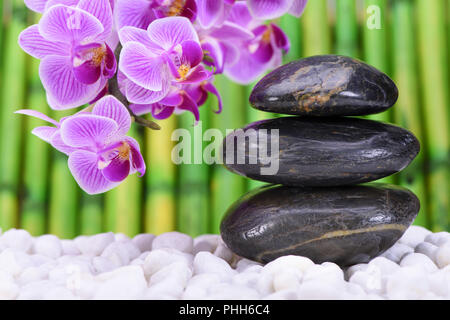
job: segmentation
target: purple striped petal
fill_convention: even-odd
[[[69,57],[53,56],[48,56],[41,61],[39,72],[42,83],[47,92],[49,105],[54,109],[59,110],[78,107],[94,99],[103,88],[105,84],[100,81],[92,85],[86,85],[77,80],[74,74],[71,60]]]
[[[61,5],[62,4],[68,6],[75,6],[78,4],[79,0],[47,0],[47,3],[43,12],[47,11],[50,7],[57,5]]]
[[[204,90],[213,94],[217,97],[218,103],[218,111],[215,112],[217,113],[221,113],[223,106],[222,100],[219,92],[215,86],[211,83],[207,82],[207,83],[203,85]]]
[[[40,126],[42,127],[37,127],[32,130],[32,134],[33,134],[44,141],[48,143],[51,143],[52,136],[58,131],[58,128],[46,126]]]
[[[82,114],[66,119],[61,125],[61,137],[64,143],[69,146],[78,148],[83,147],[91,147],[96,149],[105,144],[105,142],[110,141],[117,134],[118,124],[112,119],[100,116],[89,114]]]
[[[181,110],[185,110],[190,112],[194,115],[196,123],[199,121],[200,117],[197,103],[187,94],[184,94],[183,96],[183,100],[182,104],[177,107]]]
[[[130,128],[131,124],[131,118],[129,113],[127,109],[118,99],[113,96],[109,95],[109,96],[104,97],[97,102],[92,110],[92,114],[109,118],[113,120],[117,123],[118,127],[118,135],[126,135]]]
[[[197,0],[197,20],[202,27],[206,29],[210,28],[220,20],[224,14],[224,5],[223,0],[218,0],[214,1],[208,0]]]
[[[258,78],[259,76],[263,74],[267,67],[267,64],[261,63],[255,59],[247,50],[243,50],[240,55],[240,59],[235,64],[230,67],[226,66],[224,73],[232,80],[240,84],[249,84]]]
[[[136,104],[151,104],[159,101],[166,96],[168,91],[168,86],[165,82],[162,91],[156,91],[148,90],[136,84],[131,81],[127,81],[126,90],[126,96],[129,102]]]
[[[28,109],[24,109],[13,112],[16,114],[21,114],[31,116],[45,121],[53,124],[57,127],[59,127],[60,123],[55,120],[40,112],[34,110]]]
[[[201,63],[201,62],[203,58],[203,52],[201,47],[199,43],[198,42],[187,40],[189,41],[184,41],[181,46],[182,46],[182,55],[181,60],[184,62],[182,63],[187,62],[189,66],[193,67],[196,66]]]
[[[102,173],[105,178],[110,181],[115,182],[120,182],[127,178],[130,173],[131,163],[130,165],[130,160],[128,158],[124,159],[121,158],[120,153],[113,158],[107,167],[102,170]]]
[[[139,143],[134,139],[130,137],[126,137],[126,142],[130,145],[131,161],[133,170],[135,170],[140,173],[140,177],[141,177],[145,174],[146,170],[146,166],[140,150]]]
[[[161,91],[163,88],[163,81],[165,80],[163,77],[164,64],[162,58],[153,56],[147,49],[145,46],[136,42],[130,42],[124,46],[121,52],[119,63],[120,70],[126,75],[128,79],[134,82],[145,89],[156,91]]]
[[[152,1],[146,0],[118,0],[116,4],[115,12],[116,18],[116,22],[118,30],[126,26],[132,26],[137,28],[146,29],[149,25],[156,17],[151,9]]]
[[[307,0],[294,0],[293,3],[292,7],[289,9],[289,13],[297,17],[300,17],[303,13],[307,3]]]
[[[50,41],[43,38],[40,34],[38,25],[33,25],[22,31],[19,37],[18,41],[20,46],[25,52],[34,57],[38,59],[42,59],[49,55],[70,56],[70,47],[68,44],[61,42]]]
[[[243,1],[239,1],[234,4],[231,9],[227,20],[240,26],[246,28],[252,22],[253,18],[248,8],[247,4]]]
[[[104,31],[104,28],[99,20],[89,13],[83,10],[74,7],[70,7],[62,5],[56,5],[47,10],[42,17],[39,23],[39,32],[45,39],[67,43],[80,42],[87,39],[94,39]]]
[[[25,5],[30,9],[34,11],[39,13],[43,13],[45,9],[46,4],[48,0],[24,0]]]
[[[152,105],[150,104],[131,104],[130,107],[134,114],[139,116],[142,115],[150,113],[152,110]]]
[[[102,23],[104,30],[101,34],[97,36],[97,40],[106,40],[111,33],[113,26],[113,17],[111,5],[109,0],[94,0],[96,1],[88,0],[81,0],[78,4],[78,8],[82,9],[88,12],[98,19]]]
[[[80,187],[88,194],[96,194],[105,192],[117,186],[119,183],[112,182],[106,179],[98,167],[98,158],[96,153],[82,150],[78,150],[70,154],[68,164],[70,170],[74,178]]]
[[[112,78],[115,74],[117,71],[117,62],[114,53],[111,48],[107,45],[106,46],[106,54],[103,63],[104,68],[103,72],[103,76],[104,76],[108,79]]]
[[[271,42],[267,42],[263,40],[262,39],[258,48],[252,55],[258,62],[262,63],[266,63],[270,61],[274,53],[274,50],[272,46]]]
[[[180,105],[183,101],[183,98],[179,92],[180,91],[176,91],[168,95],[163,99],[160,102],[160,104],[167,106],[176,106]]]
[[[293,0],[247,0],[248,6],[250,11],[255,18],[263,20],[270,19],[274,19],[279,17],[286,13],[293,5]]]
[[[61,137],[61,132],[58,130],[51,138],[50,144],[57,150],[67,155],[69,155],[77,149],[69,146],[64,143]]]
[[[172,50],[176,45],[181,44],[185,41],[191,40],[199,43],[198,35],[189,19],[182,17],[167,17],[169,18],[164,18],[153,21],[149,26],[147,30],[151,41],[161,46],[165,50]]]
[[[175,109],[175,107],[169,106],[165,106],[158,103],[151,105],[152,109],[152,117],[158,120],[163,120],[168,118],[174,113]]]
[[[206,69],[201,65],[199,65],[194,69],[192,70],[185,80],[179,81],[178,82],[178,83],[185,84],[191,84],[201,82],[209,79],[214,74]]]
[[[219,28],[215,28],[211,31],[209,35],[223,41],[226,40],[238,40],[245,41],[250,40],[254,38],[254,34],[247,29],[237,24],[232,22],[227,21]]]
[[[96,83],[99,79],[101,74],[101,67],[93,64],[92,61],[87,61],[80,65],[81,66],[75,67],[73,68],[73,72],[76,79],[80,82],[84,84],[89,85]]]
[[[137,42],[142,44],[150,50],[155,53],[163,52],[164,50],[157,44],[151,41],[146,30],[145,30],[130,26],[125,26],[119,32],[120,43],[121,42],[123,46],[129,42]]]
[[[275,45],[286,52],[288,52],[290,48],[290,43],[289,39],[282,29],[276,25],[272,23],[271,26],[273,34],[275,41]]]
[[[212,38],[208,38],[207,40],[202,42],[202,48],[205,54],[205,58],[206,57],[210,59],[205,59],[204,63],[208,66],[212,67],[213,65],[215,68],[215,73],[219,74],[223,72],[224,65],[225,61],[224,50],[223,52],[222,47],[216,39]]]

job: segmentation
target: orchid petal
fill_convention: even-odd
[[[190,112],[194,115],[196,123],[199,121],[200,117],[200,116],[197,103],[187,94],[184,94],[183,96],[183,100],[182,104],[177,107],[181,110],[185,110]]]
[[[140,150],[139,143],[134,139],[130,137],[127,137],[126,140],[130,147],[131,156],[132,168],[140,173],[140,177],[141,177],[145,174],[146,170],[146,166]]]
[[[293,2],[292,0],[248,0],[247,2],[250,11],[254,17],[263,20],[270,19],[274,19],[279,17],[286,13],[292,6]]]
[[[145,89],[156,91],[161,91],[163,87],[163,78],[164,64],[162,58],[153,56],[149,53],[145,46],[136,42],[131,42],[126,44],[123,48],[120,56],[119,65],[120,70],[126,75],[128,79],[134,82]]]
[[[252,82],[262,75],[267,68],[267,64],[261,63],[254,58],[247,50],[241,52],[239,61],[230,67],[226,66],[224,72],[230,79],[240,84],[248,84]]]
[[[198,36],[191,22],[187,18],[183,17],[168,17],[153,21],[149,26],[147,30],[151,41],[161,46],[165,50],[172,50],[176,45],[181,44],[185,41],[191,40],[197,42],[199,42]]]
[[[131,165],[129,159],[121,159],[120,154],[117,155],[117,156],[113,158],[107,167],[102,170],[102,173],[105,178],[110,181],[115,182],[120,182],[127,178],[130,173],[130,169]]]
[[[129,131],[131,124],[131,118],[129,113],[127,109],[118,99],[113,96],[109,95],[109,96],[104,97],[97,102],[92,110],[92,114],[109,118],[113,120],[117,123],[118,127],[118,135],[125,135]]]
[[[168,95],[163,99],[160,102],[160,104],[167,106],[176,106],[180,105],[183,101],[183,98],[179,91],[175,91],[174,93]]]
[[[38,59],[41,59],[49,55],[53,55],[68,56],[70,53],[70,47],[65,43],[46,40],[45,38],[40,35],[38,25],[33,25],[22,31],[19,37],[19,44],[22,49],[27,53],[32,56]]]
[[[152,21],[156,18],[153,13],[151,9],[152,2],[147,0],[118,0],[116,4],[115,12],[116,18],[116,22],[118,30],[126,26],[132,26],[137,28],[146,29]]]
[[[78,4],[79,0],[47,0],[47,1],[44,12],[48,10],[50,8],[56,5],[77,6],[76,5]]]
[[[99,79],[101,75],[101,67],[93,64],[92,61],[87,61],[80,65],[81,66],[75,67],[73,68],[73,72],[76,79],[80,82],[84,84],[89,85],[96,83]]]
[[[119,36],[120,42],[124,45],[130,42],[137,42],[142,44],[146,47],[151,51],[157,53],[165,51],[159,45],[151,41],[146,30],[145,30],[130,26],[124,26],[119,32]]]
[[[293,3],[293,4],[289,10],[289,14],[293,15],[297,17],[300,17],[303,13],[307,3],[307,0],[294,0]]]
[[[99,20],[91,14],[78,8],[61,5],[57,5],[48,9],[44,14],[39,23],[39,31],[42,36],[47,39],[66,43],[79,42],[86,40],[93,40],[104,31],[104,28]]]
[[[276,25],[272,23],[271,26],[275,43],[276,46],[286,52],[288,52],[290,48],[290,42],[288,37],[281,28]]]
[[[46,126],[40,126],[42,127],[37,127],[32,130],[32,134],[33,134],[44,141],[48,143],[51,143],[51,139],[54,134],[58,131],[58,128]]]
[[[78,148],[81,147],[88,147],[97,148],[102,145],[104,145],[106,141],[110,141],[117,132],[119,127],[116,121],[106,117],[89,114],[82,114],[66,119],[61,125],[61,136],[64,143],[69,146]]]
[[[222,100],[219,92],[215,86],[211,83],[207,82],[209,83],[204,84],[203,87],[206,91],[211,93],[215,95],[217,98],[219,106],[218,111],[215,112],[217,113],[221,113],[223,106]]]
[[[197,9],[198,13],[197,15],[197,19],[199,23],[203,28],[208,29],[214,25],[221,17],[224,13],[224,5],[222,0],[210,1],[212,0],[197,0],[197,4],[198,8]]]
[[[155,103],[157,104],[152,105],[152,117],[158,120],[162,120],[166,119],[172,115],[175,109],[176,108],[172,106],[168,106],[160,105],[159,103]]]
[[[38,111],[33,110],[29,109],[23,109],[15,112],[13,113],[17,114],[21,114],[31,116],[45,121],[53,124],[57,127],[59,127],[59,122]]]
[[[98,167],[98,157],[96,153],[83,150],[78,150],[70,154],[68,164],[70,170],[74,178],[80,187],[88,194],[96,194],[105,192],[117,186],[118,183],[107,180],[103,175],[101,171]]]
[[[271,43],[269,42],[261,41],[259,46],[258,48],[252,55],[258,62],[262,63],[266,63],[270,61],[271,60],[274,53],[274,50]]]
[[[245,41],[250,40],[254,38],[254,34],[252,32],[236,23],[227,21],[219,28],[215,28],[208,34],[212,37],[222,40],[238,40]]]
[[[101,85],[101,81],[92,85],[86,85],[78,81],[74,74],[71,60],[69,57],[53,56],[48,56],[41,61],[39,72],[43,85],[47,92],[49,105],[53,108],[57,110],[73,108],[85,104],[94,99],[103,88],[105,84]]]
[[[185,84],[191,84],[201,82],[207,80],[211,77],[213,73],[204,68],[202,65],[199,65],[191,72],[185,80],[179,81],[178,82],[178,83]]]
[[[165,82],[162,90],[156,91],[148,90],[128,80],[126,87],[126,96],[129,102],[136,104],[151,104],[159,101],[167,95],[168,90],[168,86]]]
[[[186,62],[192,67],[196,66],[201,63],[201,62],[203,58],[203,52],[201,46],[197,42],[188,40],[182,43],[182,58],[181,58],[183,62]]]
[[[208,40],[203,42],[202,44],[202,48],[205,54],[208,58],[212,59],[212,61],[207,60],[205,59],[204,63],[209,66],[214,66],[215,68],[215,73],[222,73],[223,71],[225,60],[224,53],[222,49],[222,48],[217,40],[213,38],[208,38]]]
[[[104,28],[103,33],[97,36],[97,40],[106,40],[109,36],[112,30],[113,26],[113,17],[111,5],[109,0],[94,0],[96,1],[88,0],[81,0],[78,4],[78,8],[82,9],[91,14],[99,20],[102,24]]]
[[[117,70],[117,62],[114,53],[111,48],[107,45],[106,46],[106,52],[107,52],[104,59],[104,66],[103,75],[108,79],[112,78],[115,74]]]
[[[47,0],[24,0],[25,5],[30,9],[34,11],[39,13],[43,13],[44,12]]]
[[[152,105],[150,104],[131,104],[130,107],[134,114],[138,116],[150,113],[152,110]]]
[[[61,132],[58,130],[51,138],[50,143],[55,149],[67,155],[69,155],[73,152],[77,150],[78,149],[69,146],[64,143],[61,137]]]
[[[234,4],[231,9],[227,20],[240,26],[245,28],[249,26],[250,23],[254,20],[248,8],[247,4],[243,1],[239,1]]]

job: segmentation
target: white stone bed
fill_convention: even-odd
[[[0,299],[313,299],[450,299],[450,234],[446,232],[432,233],[422,227],[410,227],[399,242],[381,256],[374,259],[369,264],[359,264],[342,271],[335,263],[315,264],[308,258],[293,256],[282,257],[264,266],[246,259],[238,257],[229,251],[217,235],[204,235],[193,239],[186,235],[175,232],[155,236],[148,234],[139,235],[131,239],[122,234],[105,233],[93,236],[81,236],[71,240],[61,240],[51,235],[33,237],[23,230],[12,229],[0,234]]]

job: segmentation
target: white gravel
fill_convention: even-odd
[[[367,264],[359,264],[343,270],[333,263],[314,264],[310,259],[296,256],[282,257],[264,266],[258,263],[236,256],[228,249],[217,235],[203,235],[194,239],[184,234],[173,232],[160,235],[141,234],[132,239],[122,234],[105,233],[92,236],[81,236],[71,240],[61,240],[51,235],[33,237],[23,230],[12,229],[0,234],[0,299],[234,299],[450,299],[450,234],[446,232],[432,233],[424,228],[412,226],[391,249]]]

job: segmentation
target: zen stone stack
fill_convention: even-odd
[[[420,205],[416,196],[408,190],[396,186],[369,182],[391,175],[402,170],[411,163],[420,150],[419,142],[410,131],[389,124],[352,117],[377,113],[387,110],[396,102],[398,95],[397,87],[388,76],[363,62],[344,56],[325,55],[307,58],[284,65],[267,75],[255,86],[250,97],[250,102],[254,108],[268,112],[295,115],[252,123],[242,129],[245,139],[237,139],[234,133],[225,138],[223,148],[223,160],[227,159],[225,166],[234,173],[253,179],[272,183],[248,193],[230,207],[221,224],[221,234],[224,241],[237,255],[265,263],[284,255],[299,255],[308,257],[316,263],[328,261],[344,266],[367,262],[391,247],[411,224],[419,211]],[[263,169],[267,166],[267,153],[277,164],[277,171],[268,175]],[[227,161],[235,158],[240,153],[245,161]]]

